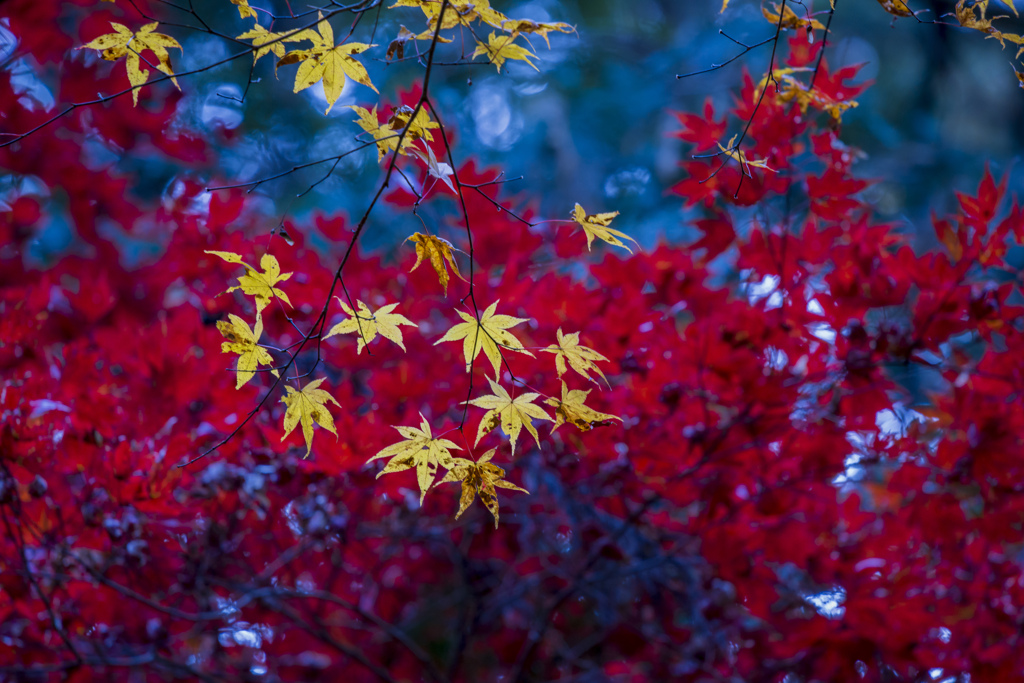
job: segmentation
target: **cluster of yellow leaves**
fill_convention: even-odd
[[[386,123],[381,124],[378,119],[378,114],[376,104],[371,111],[353,104],[348,107],[359,116],[355,121],[362,129],[374,138],[378,152],[378,160],[383,159],[388,153],[398,149],[399,154],[408,155],[411,147],[415,151],[415,144],[419,139],[430,143],[434,139],[430,131],[439,128],[438,124],[430,119],[428,112],[422,107],[413,118],[413,107],[401,106],[394,109],[392,115]],[[398,146],[400,137],[402,146]]]
[[[961,26],[982,32],[995,39],[1005,48],[1007,42],[1021,46],[1014,57],[1019,59],[1024,50],[1024,36],[1000,31],[993,26],[992,22],[996,20],[1006,18],[1006,15],[986,17],[990,0],[958,0],[955,9],[955,15]],[[1014,13],[1018,14],[1012,0],[1004,0]]]
[[[543,38],[550,48],[548,33],[552,32],[571,33],[576,29],[563,22],[539,22],[528,19],[511,19],[491,7],[489,0],[449,0],[447,7],[441,17],[442,0],[397,0],[391,7],[419,7],[427,19],[428,28],[420,34],[414,34],[403,26],[398,36],[388,49],[388,57],[397,54],[401,59],[404,54],[404,45],[411,40],[432,40],[438,30],[446,30],[461,26],[471,30],[476,43],[472,57],[485,56],[500,71],[507,60],[523,61],[536,69],[530,58],[536,55],[529,49],[515,42],[520,36],[537,35]],[[492,28],[485,42],[475,31],[482,25]],[[450,41],[445,38],[438,38],[445,43]]]
[[[140,87],[147,82],[150,71],[141,66],[142,52],[149,49],[157,58],[156,69],[170,77],[175,86],[180,89],[171,66],[168,48],[175,48],[181,50],[181,45],[173,38],[164,34],[154,32],[159,23],[155,22],[144,25],[136,33],[126,26],[116,22],[110,22],[114,32],[102,35],[79,48],[100,50],[102,59],[109,61],[116,61],[125,56],[127,74],[132,88],[133,102],[137,106]]]

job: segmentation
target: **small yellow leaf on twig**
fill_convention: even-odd
[[[612,219],[619,215],[618,211],[596,214],[587,214],[578,202],[574,207],[573,220],[584,229],[587,239],[589,251],[595,237],[611,245],[622,247],[632,254],[632,251],[625,243],[618,239],[620,237],[632,241],[636,244],[635,240],[624,233],[609,227]]]
[[[253,377],[257,368],[261,365],[273,365],[273,360],[270,354],[263,348],[257,345],[263,331],[263,320],[258,314],[254,329],[250,329],[247,323],[241,317],[229,313],[229,321],[217,321],[217,329],[229,340],[222,343],[222,352],[238,354],[236,373],[236,389],[240,388]]]
[[[452,252],[452,244],[438,237],[417,232],[406,239],[415,243],[417,260],[410,272],[415,271],[425,258],[429,258],[431,265],[437,274],[440,282],[445,290],[446,296],[449,280],[449,274],[446,267],[446,263],[450,266],[452,271],[457,276],[462,278]]]
[[[579,332],[563,335],[561,327],[557,331],[558,344],[549,346],[541,351],[556,354],[555,360],[557,376],[560,377],[567,372],[566,364],[588,380],[596,383],[587,372],[594,371],[608,383],[603,373],[594,361],[609,361],[605,357],[592,349],[579,344]]]
[[[333,434],[337,435],[332,416],[326,406],[326,402],[331,402],[340,407],[339,403],[327,391],[317,388],[325,380],[321,378],[312,381],[299,391],[290,386],[286,386],[287,395],[280,400],[287,406],[284,418],[284,435],[281,442],[287,438],[297,425],[301,424],[304,438],[307,448],[304,458],[310,455],[314,434],[313,425],[317,424]]]
[[[495,65],[499,73],[506,60],[516,60],[525,62],[535,69],[539,71],[528,57],[536,57],[532,52],[514,43],[517,34],[503,35],[491,31],[487,43],[477,42],[476,47],[471,57],[475,59],[479,55],[486,55],[491,63]]]

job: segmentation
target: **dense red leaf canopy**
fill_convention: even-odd
[[[407,351],[379,342],[360,355],[342,336],[323,343],[325,384],[343,408],[334,411],[337,439],[321,431],[310,459],[298,431],[281,442],[284,405],[272,401],[219,451],[179,469],[236,427],[270,384],[265,375],[237,391],[215,322],[253,305],[239,295],[220,295],[238,270],[205,251],[235,251],[252,263],[270,248],[293,279],[290,310],[275,302],[263,315],[284,348],[315,321],[353,226],[341,215],[285,225],[295,245],[267,237],[266,224],[241,190],[207,193],[184,173],[157,202],[133,196],[133,178],[108,167],[83,172],[91,143],[201,165],[209,149],[202,135],[174,127],[176,93],[165,86],[143,90],[138,109],[125,97],[82,109],[0,151],[4,173],[35,180],[0,216],[0,673],[5,680],[401,681],[598,680],[635,681],[910,681],[969,673],[973,682],[1020,680],[1024,599],[1022,464],[1024,349],[1018,273],[1006,256],[1024,240],[1024,216],[1001,179],[986,175],[952,215],[935,218],[935,239],[911,244],[902,227],[878,222],[860,192],[870,183],[853,172],[856,155],[829,120],[766,96],[750,127],[746,155],[768,163],[749,177],[724,157],[686,161],[676,191],[682,204],[706,206],[695,245],[661,244],[631,256],[586,249],[583,235],[564,223],[527,228],[475,191],[464,194],[473,229],[477,296],[531,322],[515,331],[528,349],[544,348],[561,327],[607,357],[608,388],[589,395],[595,410],[621,417],[587,432],[541,425],[540,446],[524,434],[514,460],[501,462],[511,480],[531,492],[503,497],[500,529],[480,503],[453,522],[458,488],[439,487],[421,504],[414,474],[382,476],[366,460],[398,438],[390,426],[429,423],[463,445],[477,434],[478,409],[458,434],[467,387],[461,345],[433,343],[459,319],[428,267],[411,273],[413,246],[360,256],[345,276],[350,296],[376,307],[395,300],[420,328],[404,333]],[[22,51],[41,64],[60,64],[59,102],[124,88],[124,73],[68,56],[110,9],[98,9],[74,32],[57,20],[63,3],[24,0],[3,6]],[[751,116],[759,88],[752,78],[738,89],[733,109],[679,113],[680,137],[704,153]],[[52,115],[22,96],[7,71],[0,73],[3,130],[27,131]],[[45,267],[26,257],[32,240],[54,220],[73,226],[74,252]],[[515,355],[516,375],[529,386],[559,395],[550,355]],[[129,266],[114,233],[160,244],[159,258]],[[431,197],[453,217],[439,232],[464,252],[469,249],[453,194]],[[855,69],[827,70],[818,83],[836,96],[856,96]],[[821,48],[798,38],[778,49],[803,67]],[[467,162],[457,170],[462,184],[487,183],[497,172]],[[397,190],[386,198],[403,211],[411,199]],[[481,442],[486,449],[504,444],[495,432]]]

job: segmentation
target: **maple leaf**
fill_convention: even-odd
[[[754,167],[761,168],[768,171],[774,171],[774,169],[769,168],[765,159],[751,161],[742,150],[734,145],[737,136],[734,135],[729,141],[726,146],[718,145],[722,153],[728,157],[733,159],[739,163],[745,174],[749,175],[749,167]]]
[[[545,41],[550,50],[550,43],[548,34],[553,31],[561,32],[566,34],[575,32],[575,27],[563,22],[548,23],[542,22],[538,22],[528,19],[512,20],[510,19],[503,22],[501,28],[513,34],[521,33],[526,34],[536,34],[541,36]]]
[[[284,42],[294,42],[305,39],[298,35],[302,32],[283,33],[269,32],[257,23],[253,28],[237,36],[236,39],[243,40],[250,40],[257,49],[254,53],[254,64],[262,57],[271,52],[280,59],[285,56]]]
[[[518,437],[523,427],[533,436],[539,448],[539,437],[531,419],[552,421],[544,409],[531,402],[540,395],[536,393],[523,393],[513,399],[503,387],[495,381],[487,378],[494,395],[484,396],[464,402],[488,410],[480,422],[475,445],[489,432],[500,426],[505,433],[509,436],[513,455]]]
[[[567,372],[567,365],[590,381],[597,382],[587,374],[591,371],[596,372],[607,384],[607,380],[594,361],[601,361],[608,362],[607,358],[590,348],[579,345],[579,332],[563,335],[561,327],[557,331],[558,344],[546,347],[541,351],[557,354],[555,359],[557,376],[560,377]]]
[[[236,5],[239,12],[240,18],[244,19],[247,18],[257,18],[257,14],[255,10],[250,7],[247,0],[229,0],[232,4]]]
[[[277,62],[277,67],[298,63],[293,92],[297,93],[321,81],[328,107],[325,113],[329,112],[342,92],[346,77],[369,87],[378,93],[377,89],[371,82],[365,68],[352,55],[361,53],[375,45],[353,42],[335,46],[333,30],[329,22],[323,19],[321,12],[317,31],[307,30],[298,32],[295,39],[310,40],[313,44],[313,48],[289,52]]]
[[[462,278],[452,252],[452,246],[449,242],[438,237],[417,232],[406,239],[415,243],[417,260],[409,272],[414,272],[425,258],[429,258],[431,264],[438,276],[446,295],[449,281],[449,275],[445,263],[449,265],[456,276]]]
[[[137,106],[139,92],[142,85],[146,83],[150,72],[141,66],[141,53],[149,49],[157,58],[156,69],[170,76],[175,87],[180,88],[172,70],[168,48],[182,49],[180,44],[173,38],[164,34],[154,32],[159,22],[148,23],[135,32],[124,25],[116,22],[110,22],[114,32],[100,36],[79,48],[100,50],[102,59],[109,61],[117,61],[122,57],[126,57],[126,68],[129,81],[132,86],[133,103]]]
[[[622,247],[632,254],[631,249],[618,238],[624,238],[637,243],[634,239],[622,232],[608,227],[613,218],[619,215],[619,211],[596,214],[587,214],[579,203],[574,206],[573,220],[584,229],[587,239],[589,251],[595,237],[609,244]]]
[[[405,47],[407,43],[414,40],[418,37],[403,25],[401,25],[399,32],[395,39],[390,43],[386,52],[386,59],[390,61],[396,57],[400,60],[404,58]]]
[[[230,263],[243,265],[246,269],[246,274],[239,277],[239,285],[230,288],[225,291],[230,292],[240,289],[247,295],[254,296],[258,315],[269,305],[272,298],[277,297],[291,307],[291,303],[286,294],[275,285],[290,278],[292,273],[281,273],[279,263],[274,255],[266,254],[261,258],[260,266],[263,271],[262,273],[243,261],[239,255],[231,252],[213,251],[204,251],[208,253],[217,256]]]
[[[762,6],[762,12],[765,18],[771,23],[784,29],[795,29],[806,28],[824,30],[825,26],[815,19],[800,18],[789,5],[785,5],[781,10],[777,4],[772,3],[773,12]]]
[[[450,449],[462,450],[450,440],[433,438],[429,422],[421,415],[422,422],[419,429],[406,426],[393,426],[406,439],[381,450],[367,461],[390,457],[388,464],[377,474],[377,478],[383,475],[415,468],[420,491],[420,503],[422,504],[426,493],[433,484],[438,464],[450,470],[454,465]]]
[[[528,493],[528,491],[509,482],[504,479],[505,474],[504,470],[490,462],[497,449],[490,449],[475,462],[462,458],[453,458],[453,466],[435,486],[445,483],[462,482],[459,509],[454,519],[459,518],[478,496],[494,517],[496,529],[499,522],[499,507],[496,488],[502,488]]]
[[[359,312],[355,314],[348,304],[339,297],[335,297],[349,318],[333,326],[324,339],[339,334],[359,334],[357,353],[361,353],[362,349],[374,339],[378,334],[395,343],[405,351],[400,325],[418,326],[402,315],[391,312],[397,307],[397,303],[389,304],[381,307],[375,312],[360,300],[355,301]]]
[[[915,15],[909,8],[904,0],[877,0],[885,11],[897,17],[910,17]]]
[[[506,329],[527,321],[528,319],[496,314],[497,299],[482,313],[478,319],[460,310],[455,311],[465,322],[454,324],[435,345],[447,341],[464,340],[464,353],[467,372],[471,370],[472,363],[482,349],[487,357],[492,363],[496,377],[500,375],[501,357],[499,347],[519,352],[533,357],[532,353],[524,348],[517,338]]]
[[[561,424],[570,423],[577,427],[582,431],[588,431],[594,427],[610,423],[611,419],[622,421],[618,416],[598,412],[583,404],[591,390],[569,390],[563,379],[561,399],[552,398],[546,399],[545,404],[555,407],[555,424],[552,430],[552,434]]]
[[[258,314],[254,329],[250,329],[247,323],[241,317],[229,313],[229,321],[217,321],[217,329],[229,340],[221,343],[222,352],[238,354],[236,370],[236,389],[240,388],[255,376],[255,370],[261,365],[273,365],[273,360],[270,354],[263,348],[257,345],[263,331],[263,320]]]
[[[489,36],[487,44],[478,41],[471,57],[473,59],[481,55],[487,55],[490,62],[495,65],[499,74],[506,60],[515,60],[524,61],[537,71],[540,71],[528,58],[535,55],[525,48],[514,43],[517,34],[505,35],[499,35],[492,31]]]
[[[340,407],[339,403],[326,391],[318,388],[325,378],[321,378],[312,381],[299,391],[290,386],[286,385],[287,395],[280,400],[288,406],[284,417],[284,435],[281,442],[287,438],[297,425],[301,424],[304,438],[307,448],[305,458],[310,455],[314,433],[313,428],[314,423],[319,425],[333,434],[337,435],[332,416],[326,406],[328,401]]]

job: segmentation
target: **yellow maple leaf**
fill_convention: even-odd
[[[506,60],[516,60],[525,62],[538,71],[540,71],[528,58],[535,55],[527,49],[513,43],[518,34],[504,35],[491,32],[486,44],[478,41],[471,57],[473,59],[481,55],[487,55],[490,62],[495,65],[499,74]]]
[[[550,345],[541,351],[557,354],[555,360],[557,376],[560,377],[567,372],[567,365],[590,381],[597,382],[587,373],[592,371],[597,373],[602,379],[607,380],[595,361],[601,361],[608,362],[607,358],[590,348],[579,345],[579,332],[564,335],[560,327],[557,331],[557,345]]]
[[[755,167],[774,172],[767,164],[767,160],[763,159],[757,160],[750,160],[743,151],[737,148],[734,144],[737,136],[734,135],[724,147],[720,142],[718,145],[722,153],[726,156],[733,159],[739,163],[744,173],[749,176],[749,167]]]
[[[225,291],[230,292],[240,289],[247,295],[253,296],[257,309],[257,314],[261,313],[275,296],[291,307],[290,301],[285,293],[275,285],[290,278],[292,273],[281,273],[279,263],[274,255],[266,254],[261,258],[260,266],[263,272],[259,272],[241,259],[240,255],[231,252],[213,251],[203,252],[214,255],[230,263],[243,265],[246,269],[246,274],[239,277],[239,285],[230,288]]]
[[[154,32],[159,23],[155,22],[143,26],[135,33],[126,26],[116,22],[110,22],[114,32],[100,36],[79,48],[100,50],[102,59],[109,61],[117,61],[122,57],[126,57],[126,70],[132,88],[133,102],[137,106],[139,90],[148,81],[149,71],[141,66],[141,53],[147,49],[157,56],[156,69],[170,76],[174,85],[180,89],[171,66],[168,48],[182,49],[180,44],[173,38],[164,34]]]
[[[374,313],[362,300],[355,301],[359,313],[354,313],[349,305],[339,297],[335,297],[346,314],[350,317],[332,327],[324,339],[339,334],[359,334],[357,353],[361,353],[362,349],[374,339],[378,334],[395,343],[405,351],[402,334],[399,325],[418,326],[402,315],[392,312],[398,304],[389,304],[379,308]]]
[[[534,437],[539,447],[539,436],[532,422],[533,419],[551,421],[544,409],[531,402],[540,395],[536,393],[525,393],[513,398],[495,380],[488,379],[493,395],[484,396],[465,402],[471,405],[488,409],[480,423],[475,444],[479,443],[483,436],[499,426],[509,436],[513,455],[518,437],[523,427]]]
[[[499,506],[497,498],[496,487],[528,493],[528,491],[509,482],[504,479],[505,474],[504,470],[490,462],[497,449],[493,449],[484,454],[475,462],[461,458],[453,458],[453,466],[435,486],[444,483],[461,482],[460,507],[455,517],[457,520],[472,503],[475,497],[479,496],[481,500],[494,517],[496,529],[499,522]]]
[[[326,406],[327,401],[341,407],[339,403],[327,391],[317,388],[325,380],[321,378],[309,383],[299,391],[290,386],[286,386],[287,395],[280,400],[287,406],[284,418],[284,435],[281,442],[287,438],[297,425],[301,424],[304,438],[307,448],[304,458],[310,455],[314,434],[313,425],[317,424],[333,434],[337,435],[332,416]]]
[[[382,458],[391,458],[385,468],[378,473],[377,478],[385,474],[399,472],[415,468],[420,492],[420,504],[424,501],[425,494],[433,484],[438,465],[451,469],[454,465],[451,449],[462,450],[450,440],[433,438],[429,422],[421,415],[422,422],[419,429],[406,426],[397,426],[393,427],[403,436],[404,440],[384,448],[367,462]]]
[[[270,354],[263,348],[257,345],[263,331],[263,320],[258,314],[254,329],[250,329],[247,323],[241,317],[229,313],[229,321],[217,321],[217,329],[229,340],[221,343],[222,352],[238,354],[236,370],[236,389],[240,388],[255,376],[255,370],[261,365],[273,365],[273,360]]]
[[[563,379],[561,399],[552,398],[546,399],[545,404],[555,407],[555,424],[552,430],[552,434],[561,424],[570,423],[577,427],[582,431],[587,431],[602,424],[608,423],[612,420],[623,421],[618,416],[598,412],[583,404],[591,390],[569,390]]]
[[[550,43],[548,34],[553,31],[561,32],[566,34],[575,32],[575,27],[563,22],[556,22],[552,23],[542,22],[538,22],[528,19],[524,19],[514,20],[510,19],[502,22],[501,29],[514,34],[533,34],[540,35],[545,41],[550,50]]]
[[[780,10],[779,5],[772,3],[773,12],[762,6],[762,12],[765,18],[771,23],[784,29],[792,29],[807,28],[824,30],[825,26],[815,19],[801,18],[790,6],[786,5]]]
[[[329,22],[323,19],[322,14],[317,28],[319,33],[310,29],[296,33],[296,40],[310,40],[313,44],[312,48],[289,52],[277,62],[277,67],[298,63],[293,92],[297,93],[321,81],[328,107],[325,113],[329,112],[342,92],[347,77],[378,92],[365,69],[352,55],[361,53],[375,45],[353,42],[335,46],[333,30]]]
[[[631,249],[618,238],[620,237],[632,241],[636,244],[636,240],[622,232],[608,227],[613,219],[619,215],[619,211],[596,214],[587,214],[578,202],[574,207],[573,220],[584,229],[587,239],[589,251],[595,237],[609,244],[622,247],[632,254]]]
[[[452,245],[447,241],[438,237],[417,232],[406,239],[415,243],[417,261],[409,272],[415,271],[425,258],[429,258],[431,265],[437,274],[447,296],[449,276],[445,263],[449,265],[456,276],[462,278],[452,252]]]
[[[232,4],[236,5],[241,19],[250,18],[257,18],[257,14],[255,10],[250,7],[247,0],[229,0]]]
[[[280,59],[285,56],[284,42],[295,42],[306,39],[300,36],[301,32],[283,33],[269,32],[257,23],[253,28],[237,36],[236,39],[243,40],[250,40],[256,49],[254,53],[254,64],[267,53],[272,53]]]
[[[478,319],[460,310],[456,311],[464,322],[455,324],[435,345],[448,341],[464,340],[464,353],[467,372],[471,370],[472,363],[482,349],[492,364],[496,378],[500,375],[501,357],[499,347],[519,352],[533,357],[532,353],[524,348],[517,338],[506,330],[530,319],[495,314],[497,299],[482,313]]]

